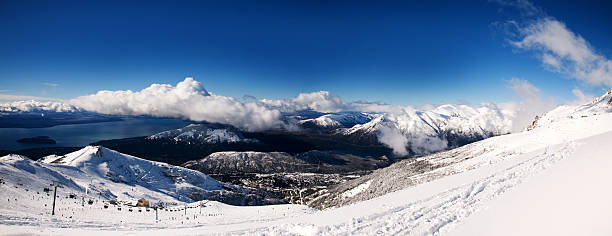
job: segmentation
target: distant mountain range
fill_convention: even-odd
[[[205,155],[218,151],[252,151],[265,152],[274,151],[294,154],[313,150],[330,151],[347,151],[359,155],[389,156],[402,157],[430,153],[463,145],[492,136],[509,133],[512,125],[512,112],[502,112],[496,107],[479,107],[445,105],[427,112],[405,109],[395,113],[340,112],[336,113],[308,113],[285,115],[296,121],[297,128],[292,130],[250,132],[242,131],[228,125],[214,124],[195,124],[179,129],[167,131],[147,137],[149,141],[161,142],[188,143],[210,147],[214,144],[215,148],[210,148],[210,152]],[[398,141],[392,139],[399,139],[399,148],[405,148],[406,152],[396,152],[397,145],[389,144]],[[390,138],[386,137],[388,132],[392,133]],[[103,142],[102,145],[110,145]]]
[[[50,127],[58,125],[73,124],[92,123],[112,121],[117,121],[122,120],[120,116],[107,115],[89,112],[74,106],[60,102],[41,102],[32,100],[30,101],[21,101],[6,103],[0,103],[0,128],[35,128]]]

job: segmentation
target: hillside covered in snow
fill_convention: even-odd
[[[255,204],[261,204],[265,197],[251,193],[246,189],[222,183],[200,172],[163,163],[150,161],[124,154],[98,146],[88,146],[80,150],[61,156],[53,155],[34,161],[22,156],[14,155],[5,156],[0,158],[1,178],[5,181],[17,184],[33,190],[41,191],[53,184],[59,184],[67,191],[77,194],[87,193],[88,196],[106,200],[112,200],[124,202],[133,202],[139,199],[147,199],[153,204],[175,204],[181,202],[193,202],[207,199],[211,199],[236,205]]]

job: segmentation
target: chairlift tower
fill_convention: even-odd
[[[59,182],[55,181],[50,185],[53,186],[54,186],[54,194],[52,208],[52,215],[55,215],[55,207],[56,203],[57,189],[58,187],[62,188],[61,184]]]

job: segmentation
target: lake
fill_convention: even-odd
[[[147,118],[126,118],[121,121],[81,124],[62,125],[44,128],[0,128],[0,150],[16,150],[40,147],[73,147],[84,146],[91,143],[102,140],[134,137],[143,136],[147,136],[164,131],[184,127],[190,123],[181,120],[173,119]],[[19,143],[15,140],[37,136],[48,136],[56,141],[56,144],[39,144]]]

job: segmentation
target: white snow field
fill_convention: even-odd
[[[448,164],[423,174],[412,176],[405,180],[420,183],[367,200],[336,208],[317,210],[298,205],[283,205],[252,207],[237,207],[210,201],[190,203],[186,212],[181,204],[171,207],[172,211],[159,211],[161,221],[155,222],[155,212],[126,207],[118,211],[116,205],[104,210],[102,200],[82,207],[80,200],[67,198],[65,193],[60,192],[61,199],[55,216],[50,215],[51,198],[45,194],[36,194],[34,189],[24,190],[30,183],[25,183],[21,186],[1,173],[6,182],[0,185],[0,201],[6,201],[0,207],[0,233],[20,235],[39,234],[50,235],[99,235],[118,234],[141,235],[200,235],[223,234],[272,235],[612,235],[612,170],[612,116],[610,105],[598,102],[597,112],[576,116],[570,114],[576,110],[563,107],[567,112],[552,112],[533,130],[490,138],[454,150],[462,160],[450,157],[440,159],[435,155],[419,157],[424,160]],[[399,179],[370,179],[368,183],[349,190],[344,196],[348,198],[369,194],[376,195],[378,181],[403,181]]]

